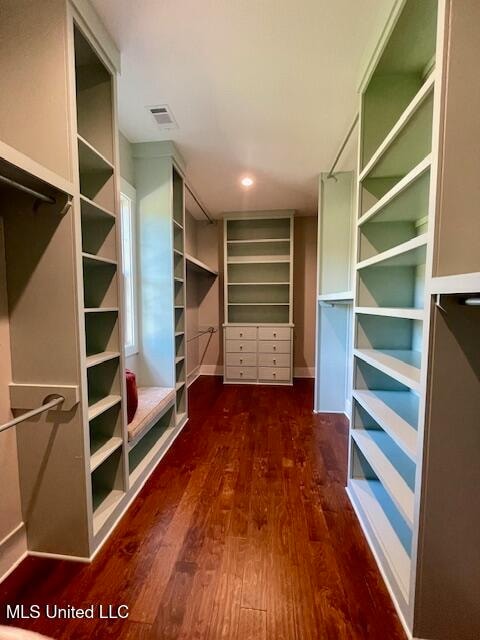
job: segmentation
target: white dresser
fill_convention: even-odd
[[[224,332],[224,352],[225,356],[224,379],[225,383],[272,384],[292,384],[293,332],[293,326],[271,326],[263,325],[251,326],[225,325]]]
[[[224,342],[224,382],[229,383],[288,385],[292,383],[293,335],[293,235],[294,211],[263,211],[227,214],[224,218],[224,293],[225,309]]]

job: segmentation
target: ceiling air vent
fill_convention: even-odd
[[[156,122],[158,126],[162,129],[174,129],[178,127],[177,123],[168,105],[156,105],[158,106],[148,107],[148,108]]]

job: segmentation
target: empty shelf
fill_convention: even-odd
[[[106,217],[112,218],[112,221],[114,221],[116,217],[114,213],[92,201],[92,200],[81,194],[80,194],[82,213],[82,215],[91,218],[99,219],[103,219]]]
[[[188,267],[197,272],[210,276],[217,277],[218,275],[218,271],[213,269],[201,261],[186,253],[185,258],[187,263],[187,267]]]
[[[175,363],[177,364],[184,360],[185,360],[185,356],[179,356],[175,358]]]
[[[230,240],[227,240],[227,244],[248,244],[269,243],[273,243],[290,242],[290,237],[284,238],[278,238],[256,239]]]
[[[178,391],[183,387],[185,386],[185,381],[180,381],[178,382],[177,382],[175,387],[176,389],[176,391]]]
[[[110,351],[106,351],[88,356],[87,356],[86,360],[86,364],[87,368],[92,367],[108,360],[120,357],[120,352]]]
[[[346,291],[342,292],[337,292],[325,294],[318,294],[318,301],[323,302],[352,302],[354,297],[352,291]]]
[[[83,173],[105,172],[106,171],[113,172],[114,168],[113,164],[98,151],[86,140],[81,136],[77,134],[78,143],[80,171]]]
[[[383,507],[388,507],[388,501],[384,500],[384,491],[379,480],[350,479],[348,489],[354,506],[360,509],[361,521],[366,520],[376,539],[375,541],[380,548],[405,598],[408,599],[411,563],[409,554],[386,513]],[[401,528],[401,522],[398,527]]]
[[[263,286],[267,285],[270,286],[281,285],[285,286],[290,285],[290,282],[286,281],[271,282],[262,282],[258,281],[260,282],[228,282],[228,286]]]
[[[410,470],[398,456],[393,442],[387,434],[381,430],[351,429],[352,437],[395,504],[401,514],[411,528],[413,527],[414,509],[414,492],[403,476],[411,475]],[[402,469],[402,473],[398,470],[396,464]],[[409,461],[413,468],[413,463]]]
[[[183,225],[176,220],[174,219],[176,218],[172,218],[174,225],[176,225],[179,229],[183,230]]]
[[[475,273],[471,273],[447,276],[433,277],[430,283],[430,289],[431,293],[440,294],[475,294],[480,292],[480,272]]]
[[[176,418],[176,426],[179,427],[183,426],[185,423],[187,419],[187,415],[186,412],[181,412],[183,413],[177,413]]]
[[[373,266],[380,267],[417,266],[425,263],[426,257],[427,234],[422,234],[408,241],[394,247],[375,256],[369,258],[358,263],[357,270]]]
[[[417,452],[417,430],[419,406],[419,397],[410,391],[357,390],[353,390],[353,397],[367,412],[392,438],[396,443],[412,460],[416,462]]]
[[[421,353],[417,351],[401,350],[354,349],[354,355],[359,358],[405,385],[417,391],[420,389],[420,377]]]
[[[110,408],[114,406],[121,401],[121,396],[117,395],[110,395],[104,398],[103,398],[90,406],[88,410],[88,419],[91,420],[106,411]]]
[[[420,179],[430,169],[431,163],[431,154],[429,154],[375,204],[366,212],[361,217],[358,222],[359,226],[372,221],[377,217],[381,218],[381,222],[404,221],[413,221],[423,216],[423,213],[418,214],[418,197],[417,188],[421,188]],[[407,197],[401,205],[397,207],[391,206],[397,199],[400,204],[400,196],[408,191],[411,197]],[[391,208],[392,212],[388,215],[382,213],[387,207]]]
[[[184,281],[184,279],[176,276],[175,275],[174,280],[177,283],[183,283]]]
[[[105,491],[104,493],[100,493],[94,496],[94,502],[93,506],[94,510],[93,517],[93,525],[94,535],[97,535],[119,504],[122,499],[126,494],[121,490],[114,489],[110,491]]]
[[[373,315],[402,318],[417,320],[423,320],[424,316],[424,310],[422,309],[406,307],[405,308],[375,307],[356,307],[354,311],[358,314]]]
[[[381,158],[385,155],[408,125],[412,123],[413,118],[425,101],[433,91],[435,76],[433,72],[426,80],[384,140],[360,174],[359,179],[360,182],[370,175],[374,168],[379,162]]]
[[[231,257],[227,259],[227,264],[252,264],[275,263],[286,263],[290,262],[290,256],[273,255],[269,256],[241,256]]]
[[[183,331],[179,331],[175,332],[175,337],[184,335],[185,332]]]
[[[103,264],[111,266],[116,266],[117,262],[114,260],[106,258],[96,255],[83,252],[82,255],[84,263],[92,265],[98,266]]]
[[[85,313],[102,313],[100,312],[107,313],[118,312],[118,307],[87,307],[83,309]]]
[[[114,452],[122,445],[123,441],[121,437],[112,437],[102,441],[91,441],[91,445],[90,470],[92,472]]]

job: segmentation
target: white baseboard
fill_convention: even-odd
[[[223,366],[219,365],[201,365],[199,368],[198,375],[217,376],[223,376]]]
[[[4,538],[0,542],[0,583],[14,570],[27,555],[27,546],[25,524],[22,522]]]
[[[294,377],[305,378],[314,378],[315,376],[315,368],[313,367],[295,367],[294,370]]]

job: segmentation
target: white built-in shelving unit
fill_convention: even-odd
[[[479,132],[478,119],[455,92],[464,92],[464,99],[480,106],[479,81],[468,86],[463,66],[480,53],[478,39],[467,27],[480,19],[479,6],[474,2],[404,0],[397,3],[361,86],[361,98],[353,346],[353,383],[348,492],[409,635],[438,640],[474,638],[480,633],[480,608],[476,605],[462,616],[462,602],[480,578],[480,564],[467,560],[477,553],[470,527],[477,528],[480,520],[471,486],[480,480],[480,474],[468,447],[478,446],[479,378],[479,343],[477,309],[464,304],[468,294],[480,294],[479,219],[471,200],[479,190],[472,165],[464,173],[444,152],[448,148],[466,163],[478,161],[478,149],[472,141]]]
[[[225,329],[224,333],[225,373],[225,382],[236,382],[274,384],[292,384],[293,332],[293,211],[269,211],[225,214],[224,220],[224,279]]]

